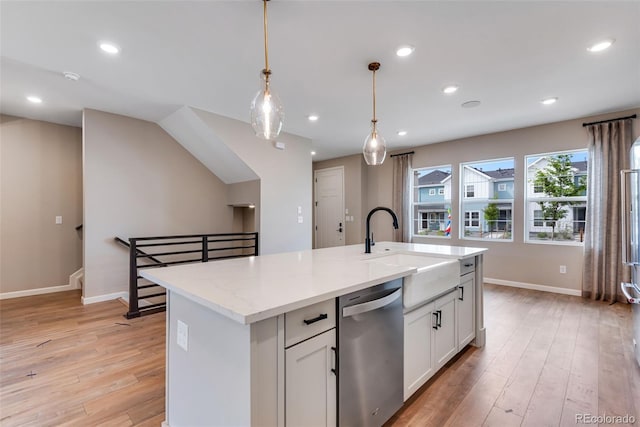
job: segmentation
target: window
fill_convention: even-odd
[[[460,239],[473,239],[505,241],[512,241],[513,180],[514,180],[514,158],[509,158],[475,162],[462,163],[460,168],[461,172],[461,197],[461,224]]]
[[[478,211],[467,211],[469,212],[465,212],[465,227],[471,227],[478,228],[480,224],[480,212]]]
[[[450,238],[451,222],[451,166],[443,166],[418,169],[414,169],[412,187],[413,185],[412,231],[414,236],[421,236]]]
[[[473,185],[466,185],[466,188],[465,197],[470,198],[476,197],[475,196],[475,186]]]
[[[525,210],[526,214],[525,241],[532,243],[572,244],[581,244],[584,239],[587,198],[586,193],[588,154],[587,150],[559,152],[527,156],[525,162],[527,169]]]

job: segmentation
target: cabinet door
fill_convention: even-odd
[[[432,347],[432,332],[435,325],[435,319],[433,310],[434,304],[430,303],[409,313],[404,316],[404,399],[405,401],[435,373],[433,360]]]
[[[475,337],[475,299],[474,274],[468,274],[461,277],[461,283],[459,286],[456,302],[456,308],[458,340],[458,350],[462,350],[462,348],[471,342]]]
[[[334,328],[315,337],[295,345],[285,350],[285,425],[291,427],[297,427],[336,426],[336,376],[332,371],[335,367],[335,352],[331,349],[336,347],[336,332]]]
[[[434,330],[434,358],[436,371],[441,367],[456,354],[457,350],[456,330],[455,301],[457,297],[457,289],[441,297],[434,302],[434,312],[437,319],[437,329]]]

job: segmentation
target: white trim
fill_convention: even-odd
[[[92,297],[82,297],[81,300],[82,304],[85,305],[121,298],[128,302],[129,297],[128,292],[124,291],[115,293],[100,295]]]
[[[84,271],[83,267],[82,267],[69,276],[69,281],[68,286],[72,287],[74,289],[82,289],[82,283],[83,279]]]
[[[553,286],[535,284],[520,282],[498,279],[491,278],[485,277],[484,282],[498,285],[514,287],[554,293],[575,296],[581,296],[582,294],[580,290],[561,288]]]
[[[62,286],[57,286],[24,290],[0,293],[0,300],[7,299],[38,295],[59,292],[75,290],[76,288],[72,286],[68,285],[60,285]]]

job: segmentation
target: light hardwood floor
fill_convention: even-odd
[[[387,425],[392,426],[576,426],[576,414],[636,416],[636,425],[640,425],[640,369],[632,359],[630,307],[620,304],[610,305],[562,295],[488,285],[485,289],[485,321],[487,329],[487,346],[481,349],[470,347],[427,383]],[[0,301],[0,425],[5,426],[133,426],[159,426],[164,418],[164,395],[165,317],[162,313],[131,320],[123,319],[124,306],[116,300],[82,307],[77,291]]]

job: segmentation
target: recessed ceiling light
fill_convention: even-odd
[[[116,54],[119,52],[119,48],[115,45],[111,43],[107,42],[101,42],[99,46],[105,52],[111,54]]]
[[[403,130],[399,130],[397,133],[398,136],[405,136],[407,135],[407,131]]]
[[[587,48],[588,51],[593,52],[599,52],[605,50],[611,46],[615,41],[614,39],[607,39],[609,40],[604,40],[597,43]]]
[[[410,55],[414,52],[415,48],[412,46],[406,45],[399,47],[396,51],[396,55],[401,57],[405,57]]]
[[[311,155],[314,156],[316,155],[316,152],[315,151],[311,151]]]
[[[460,106],[463,108],[473,108],[478,106],[482,103],[481,102],[476,100],[474,100],[465,102]]]
[[[319,118],[319,116],[317,115],[309,115],[308,118],[309,121],[317,121]]]
[[[540,102],[544,105],[551,105],[557,102],[558,98],[556,97],[550,97],[552,98],[547,98],[541,101]]]
[[[456,92],[459,88],[459,87],[454,85],[451,85],[447,86],[442,89],[443,93],[448,94],[452,94]]]
[[[36,96],[27,96],[27,100],[32,103],[38,104],[42,103],[42,99],[40,97]]]

